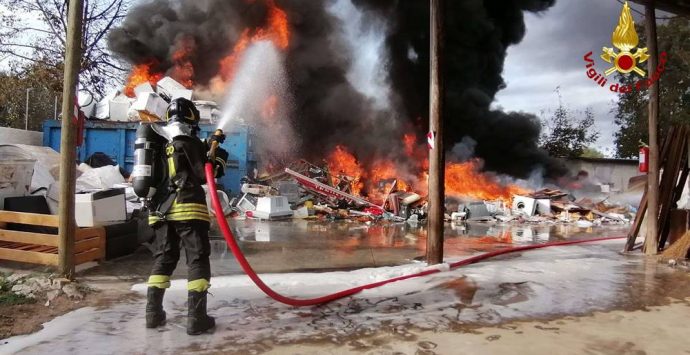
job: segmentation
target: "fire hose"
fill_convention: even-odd
[[[309,299],[296,299],[279,294],[265,284],[253,269],[239,247],[233,235],[226,219],[217,193],[211,193],[211,199],[217,221],[220,229],[227,244],[244,271],[257,286],[268,296],[279,302],[292,306],[300,307],[317,305],[326,303],[356,294],[364,290],[376,288],[391,283],[408,279],[439,273],[442,269],[429,269],[416,273],[397,277],[359,286],[323,296]],[[449,264],[450,269],[477,263],[490,258],[505,254],[556,246],[563,246],[602,241],[621,239],[626,237],[604,237],[594,239],[553,242],[541,244],[512,247],[481,254]],[[209,190],[213,192],[217,191],[214,175],[213,166],[208,162],[205,167],[206,178]]]

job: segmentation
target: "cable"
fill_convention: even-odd
[[[348,289],[335,293],[311,299],[296,299],[281,295],[273,290],[263,282],[253,269],[243,254],[233,236],[227,221],[222,213],[217,212],[223,210],[217,193],[210,193],[213,207],[216,211],[216,219],[224,238],[241,267],[254,283],[267,295],[277,301],[291,306],[302,307],[322,304],[356,294],[364,290],[375,288],[398,281],[439,273],[442,269],[430,269],[417,273],[393,278]],[[610,240],[625,239],[627,237],[608,237],[586,240],[578,240],[514,247],[486,253],[475,256],[453,263],[449,264],[451,269],[476,263],[494,257],[505,254],[556,246],[562,246]],[[207,183],[210,192],[217,191],[214,175],[214,171],[211,163],[206,163],[205,168]]]

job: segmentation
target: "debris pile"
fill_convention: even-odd
[[[319,166],[302,160],[273,175],[268,175],[252,180],[245,178],[242,187],[242,195],[231,201],[231,205],[239,217],[267,219],[297,218],[350,219],[365,222],[383,220],[397,222],[407,221],[413,224],[426,218],[428,207],[426,197],[412,191],[404,184],[395,179],[383,181],[385,193],[380,203],[374,203],[366,196],[360,195],[358,187],[361,182],[355,177],[330,172],[327,165]],[[521,195],[512,195],[512,199],[480,200],[473,197],[446,196],[446,220],[457,223],[472,222],[559,223],[573,223],[585,227],[604,224],[628,224],[635,214],[634,207],[614,204],[605,199],[596,202],[589,198],[576,199],[569,193],[555,189],[543,189]]]
[[[97,103],[90,94],[80,93],[79,102],[82,111],[87,118],[115,121],[135,121],[154,122],[164,120],[167,107],[169,102],[177,98],[193,99],[194,92],[172,78],[167,76],[157,81],[155,87],[149,81],[145,81],[130,90],[124,88],[107,95]],[[221,115],[217,103],[212,101],[194,101],[200,112],[200,119],[216,122]]]

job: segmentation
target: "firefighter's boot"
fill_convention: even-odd
[[[188,318],[187,333],[190,335],[199,335],[215,327],[215,319],[207,314],[207,291],[200,292],[194,291],[188,291]]]
[[[164,297],[165,289],[156,287],[148,287],[147,295],[146,316],[146,328],[155,328],[164,325],[166,320],[166,314],[163,308],[162,302]]]

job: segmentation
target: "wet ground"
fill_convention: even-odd
[[[231,220],[231,227],[245,255],[257,272],[283,272],[349,270],[367,267],[401,265],[423,257],[426,244],[426,231],[423,226],[404,223],[384,223],[370,224],[344,220],[338,221],[291,220],[286,221]],[[446,224],[445,233],[445,256],[450,259],[511,246],[607,236],[625,236],[629,226],[615,226],[582,228],[575,225],[529,225],[476,223],[462,224]],[[136,279],[141,279],[149,273],[151,262],[150,251],[143,247],[133,255],[108,262],[104,265],[82,272],[83,276],[105,275]],[[217,230],[212,230],[212,250],[211,263],[214,276],[241,274],[242,271]],[[182,259],[173,277],[182,278],[187,276],[183,252]]]
[[[558,329],[576,329],[577,325],[567,325],[595,312],[624,312],[617,319],[591,320],[596,325],[614,327],[620,323],[635,329],[642,317],[625,317],[635,312],[659,305],[673,316],[690,315],[690,275],[642,257],[620,255],[623,241],[618,240],[511,254],[486,262],[417,279],[392,284],[318,307],[295,308],[282,305],[267,298],[242,275],[221,241],[214,242],[212,293],[209,303],[210,312],[217,317],[218,326],[214,334],[190,339],[184,331],[186,310],[185,267],[181,264],[165,302],[170,322],[159,330],[145,330],[143,326],[143,299],[125,300],[102,309],[82,309],[49,322],[43,331],[26,337],[9,338],[0,347],[0,353],[21,353],[68,352],[94,354],[103,353],[172,353],[189,352],[212,353],[361,353],[446,354],[474,352],[486,345],[502,344],[504,352],[515,350],[518,340],[506,343],[506,339],[538,331],[548,338],[560,333]],[[425,245],[424,230],[407,224],[387,225],[365,225],[358,223],[236,221],[233,226],[250,261],[261,272],[290,272],[262,275],[266,282],[286,294],[301,298],[317,296],[369,282],[423,270],[425,265],[413,260],[422,254]],[[446,259],[456,260],[482,252],[518,245],[563,240],[625,235],[628,227],[524,226],[472,224],[463,226],[446,226]],[[138,254],[83,272],[82,278],[101,281],[113,276],[125,279],[145,273],[150,262],[143,248]],[[573,353],[640,353],[637,344],[610,344],[603,338]],[[553,353],[558,344],[551,346],[532,353]],[[658,340],[673,332],[658,331]],[[145,284],[134,286],[136,292],[144,292]],[[667,327],[677,327],[669,315]],[[657,316],[654,321],[662,324],[665,317]]]

